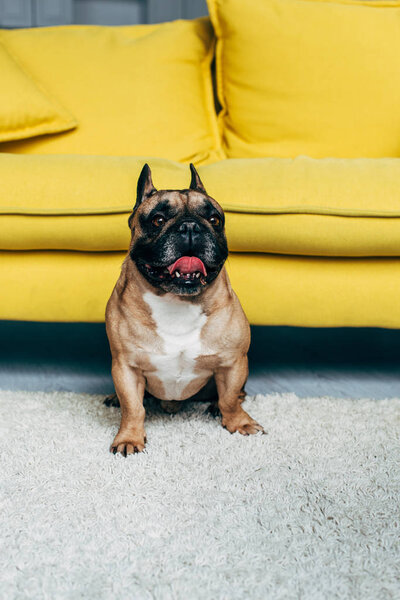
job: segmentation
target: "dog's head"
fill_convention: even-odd
[[[129,224],[132,234],[129,254],[140,272],[151,285],[164,291],[180,295],[198,295],[218,276],[228,255],[227,243],[224,228],[224,214],[220,205],[208,195],[194,166],[190,164],[191,174],[191,182],[188,189],[178,190],[156,190],[153,184],[149,166],[145,164],[138,180],[136,204],[129,218]]]

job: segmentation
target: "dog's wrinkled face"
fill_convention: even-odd
[[[208,196],[194,166],[190,165],[192,176],[190,188],[182,190],[156,190],[153,186],[150,169],[146,163],[139,178],[136,204],[129,219],[132,234],[130,250],[130,256],[140,272],[153,287],[179,295],[198,295],[218,276],[228,255],[227,243],[225,235],[223,210],[215,200]]]

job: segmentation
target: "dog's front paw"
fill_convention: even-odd
[[[223,415],[222,420],[222,425],[231,433],[238,432],[243,435],[248,435],[255,434],[259,432],[265,433],[264,429],[242,409],[232,414]]]
[[[145,447],[146,441],[146,437],[144,433],[140,434],[136,433],[135,434],[127,432],[119,432],[116,436],[110,448],[110,452],[114,454],[119,453],[126,457],[130,454],[138,453],[143,451]]]

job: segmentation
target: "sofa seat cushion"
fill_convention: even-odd
[[[229,157],[263,157],[268,156],[291,157],[304,154],[314,157],[369,157],[400,156],[400,6],[399,0],[250,0],[208,0],[209,9],[217,37],[217,79],[218,95],[223,108],[220,117],[226,152]]]
[[[225,209],[228,241],[231,251],[324,256],[400,256],[400,159],[315,159],[300,157],[294,159],[231,159],[198,168],[207,190]],[[134,204],[137,179],[144,162],[150,162],[154,182],[157,188],[188,188],[190,179],[188,166],[171,161],[138,157],[102,157],[67,155],[41,156],[27,156],[4,154],[0,156],[0,250],[59,249],[85,251],[120,251],[128,249],[130,234],[127,221]]]
[[[400,256],[400,159],[315,159],[300,156],[296,158],[231,159],[201,168],[200,172],[207,189],[222,205],[227,212],[227,232],[231,250],[242,252],[266,252],[284,254],[349,257],[366,256]]]
[[[227,270],[233,287],[250,322],[257,325],[279,325],[313,327],[379,327],[400,328],[400,312],[397,307],[400,294],[400,258],[375,258],[353,259],[231,253],[227,262]],[[40,251],[36,252],[0,252],[0,280],[3,284],[0,299],[0,314],[2,319],[59,322],[104,322],[105,307],[120,272],[125,253],[63,252]]]
[[[158,156],[186,162],[192,160],[198,163],[216,160],[222,156],[215,108],[210,64],[214,54],[214,39],[212,27],[208,17],[188,21],[177,21],[163,24],[114,27],[88,26],[66,26],[0,31],[0,40],[24,68],[76,117],[79,125],[74,131],[0,145],[0,151],[35,154],[84,154],[126,156],[145,155]]]

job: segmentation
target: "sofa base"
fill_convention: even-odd
[[[233,285],[252,324],[320,327],[353,326],[399,328],[400,324],[400,259],[388,258],[339,259],[259,254],[231,254],[227,262],[227,267]],[[119,273],[125,253],[93,253],[50,251],[31,252],[0,252],[0,280],[2,284],[0,299],[0,318],[12,320],[83,322],[100,322],[104,320],[105,307]]]

